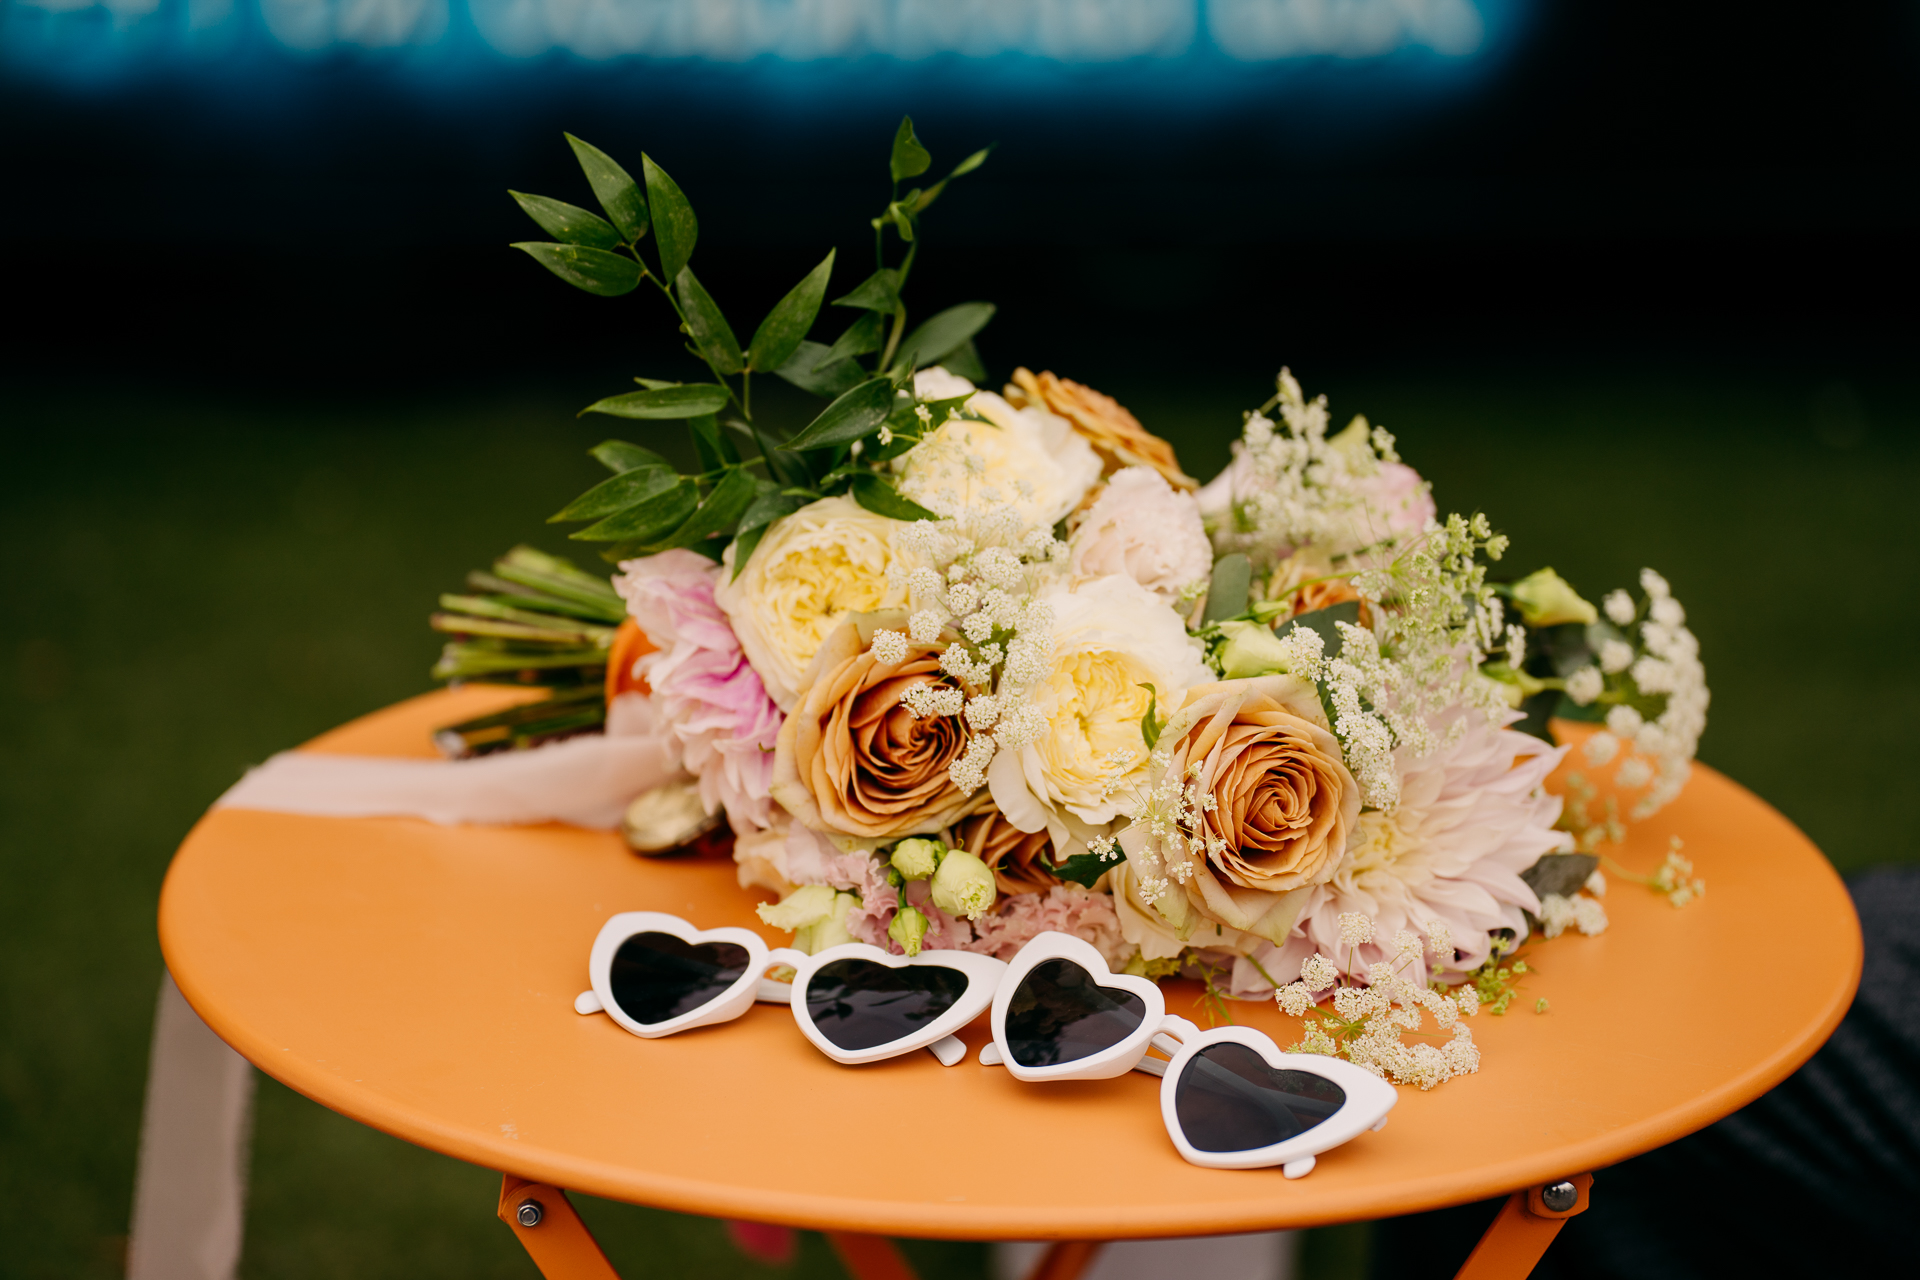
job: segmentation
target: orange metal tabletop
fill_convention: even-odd
[[[1722,775],[1700,767],[1680,800],[1634,830],[1619,860],[1652,871],[1678,833],[1710,892],[1683,909],[1618,878],[1605,901],[1613,926],[1594,939],[1570,934],[1528,950],[1533,972],[1508,1015],[1474,1020],[1483,1069],[1425,1094],[1404,1088],[1388,1127],[1324,1154],[1310,1177],[1201,1169],[1179,1159],[1161,1126],[1156,1080],[1137,1074],[1109,1082],[1027,1085],[969,1058],[947,1069],[925,1054],[850,1069],[810,1048],[782,1006],[758,1006],[736,1022],[651,1042],[572,1010],[597,928],[618,910],[668,910],[704,926],[763,927],[726,861],[637,859],[614,835],[561,827],[440,827],[421,820],[320,818],[226,809],[207,814],[180,848],[164,885],[158,921],[166,960],[185,997],[220,1036],[273,1077],[338,1112],[425,1147],[534,1180],[668,1209],[826,1229],[947,1238],[1137,1238],[1305,1226],[1392,1215],[1479,1199],[1610,1164],[1675,1139],[1740,1107],[1789,1074],[1821,1044],[1849,1006],[1862,964],[1859,929],[1845,888],[1815,847],[1781,815]],[[501,691],[469,690],[418,697],[322,736],[309,750],[427,756],[429,729],[500,703]],[[1299,1026],[1268,1002],[1234,1005],[1234,1017],[1291,1044]],[[1197,990],[1170,983],[1168,1009],[1185,1013]],[[984,1016],[962,1036],[975,1051],[988,1038]]]

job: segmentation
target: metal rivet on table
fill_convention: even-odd
[[[523,1227],[532,1228],[541,1224],[544,1216],[544,1208],[538,1200],[530,1198],[523,1201],[517,1206],[516,1215],[517,1220]]]
[[[1543,1186],[1540,1199],[1547,1209],[1557,1213],[1562,1213],[1574,1208],[1578,1199],[1578,1190],[1571,1181],[1564,1180]]]

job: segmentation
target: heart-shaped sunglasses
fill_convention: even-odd
[[[676,915],[631,911],[610,918],[597,936],[588,960],[592,989],[577,996],[573,1008],[583,1016],[605,1011],[618,1025],[638,1036],[653,1038],[740,1018],[754,1002],[790,1004],[796,1024],[811,1043],[838,1063],[858,1065],[927,1049],[946,1066],[956,1065],[966,1053],[955,1033],[976,1018],[990,1002],[1008,965],[996,958],[959,951],[924,951],[914,957],[896,956],[864,943],[842,944],[811,955],[787,948],[771,948],[753,931],[732,926],[702,931]],[[796,970],[790,985],[764,976],[774,965]]]
[[[1159,987],[1143,978],[1111,973],[1102,955],[1085,940],[1050,931],[1036,936],[1013,958],[992,1000],[992,1042],[979,1053],[983,1065],[1003,1065],[1019,1080],[1035,1082],[1114,1078],[1136,1069],[1162,1077],[1161,1112],[1168,1134],[1185,1160],[1206,1167],[1243,1169],[1279,1165],[1289,1179],[1310,1173],[1318,1154],[1383,1125],[1398,1096],[1392,1086],[1357,1065],[1319,1055],[1287,1054],[1260,1030],[1232,1026],[1203,1032],[1187,1019],[1167,1014]],[[1170,1062],[1146,1056],[1151,1046],[1169,1054]]]

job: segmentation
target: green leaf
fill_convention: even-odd
[[[631,176],[605,153],[568,133],[567,139],[597,198],[623,237],[629,241],[636,240],[647,232],[649,221],[647,202]]]
[[[722,375],[740,372],[744,367],[742,354],[736,338],[716,304],[689,268],[683,267],[676,275],[676,284],[690,335],[702,356],[717,373]]]
[[[598,249],[576,245],[539,242],[516,242],[511,246],[527,253],[560,278],[582,290],[600,296],[619,296],[635,290],[641,279],[640,265],[631,258]]]
[[[748,366],[756,371],[774,370],[785,364],[797,349],[818,316],[835,259],[835,252],[831,252],[767,314],[755,332],[749,348]]]
[[[862,471],[854,474],[851,484],[852,495],[861,507],[892,519],[904,521],[933,520],[941,519],[938,514],[899,494],[890,484],[874,473]]]
[[[973,153],[958,164],[942,181],[944,183],[978,169],[985,161],[996,144],[992,144]]]
[[[972,339],[968,340],[938,361],[939,365],[954,374],[979,384],[986,381],[987,373]]]
[[[677,419],[715,413],[727,404],[729,395],[725,387],[712,384],[691,384],[630,392],[602,399],[580,411],[582,415],[595,412],[633,419]]]
[[[1120,864],[1120,859],[1103,859],[1098,855],[1090,852],[1072,856],[1060,863],[1042,860],[1041,865],[1050,873],[1061,880],[1077,883],[1089,888],[1104,874]]]
[[[723,435],[714,416],[710,414],[689,418],[688,427],[703,471],[714,471],[739,462],[739,456],[731,441]]]
[[[931,166],[931,156],[915,135],[911,118],[903,117],[894,139],[890,161],[891,177],[895,182],[924,173]]]
[[[649,466],[668,466],[666,460],[655,452],[619,439],[609,439],[591,449],[588,453],[610,470],[619,473]]]
[[[1144,742],[1150,752],[1156,747],[1164,722],[1157,717],[1157,689],[1151,683],[1142,683],[1137,686],[1146,689],[1150,695],[1150,705],[1141,720],[1141,728]]]
[[[571,535],[572,540],[608,542],[621,541],[648,543],[678,528],[694,510],[698,502],[698,490],[693,480],[682,478],[670,488],[641,503],[629,507]]]
[[[675,280],[691,258],[697,237],[698,225],[692,209],[676,183],[643,152],[643,170],[648,200],[654,215],[654,232],[662,262],[665,279]]]
[[[636,376],[634,382],[644,388],[651,390],[657,390],[677,386],[686,385],[678,381],[654,379]]]
[[[870,311],[860,316],[826,351],[820,363],[825,364],[842,359],[854,357],[880,350],[884,344],[884,317],[878,312]]]
[[[602,249],[615,249],[623,243],[619,232],[608,222],[592,212],[564,202],[541,196],[509,191],[514,200],[546,232],[562,242]]]
[[[759,481],[755,498],[740,518],[738,528],[741,533],[761,528],[805,505],[806,500],[796,495],[785,493],[769,481]]]
[[[851,359],[827,360],[831,348],[804,340],[789,360],[774,372],[784,380],[814,394],[831,397],[839,395],[866,380],[868,373]]]
[[[669,467],[649,465],[622,472],[598,484],[549,518],[548,523],[601,519],[651,498],[678,483],[679,475]]]
[[[754,478],[742,469],[736,468],[727,471],[683,525],[662,541],[661,549],[672,547],[691,547],[725,531],[736,522],[753,500],[756,486]]]
[[[851,443],[877,429],[884,421],[893,404],[896,389],[887,379],[874,379],[853,388],[840,396],[801,432],[787,443],[786,448],[797,450],[829,447]]]
[[[1214,564],[1202,623],[1210,623],[1236,617],[1246,611],[1251,581],[1251,563],[1246,555],[1239,553],[1233,553],[1222,557]]]
[[[897,370],[933,365],[967,341],[990,321],[996,311],[992,303],[974,302],[961,304],[938,313],[910,332],[900,345],[892,367]]]
[[[750,528],[743,528],[733,544],[734,556],[734,565],[730,581],[736,580],[744,570],[754,550],[767,531],[769,525],[763,524]]]
[[[870,276],[848,294],[833,301],[832,305],[859,308],[890,313],[898,308],[898,272],[892,269],[881,269]]]
[[[1318,633],[1323,643],[1323,653],[1330,659],[1339,655],[1345,642],[1336,624],[1343,622],[1352,625],[1359,625],[1360,601],[1346,601],[1326,608],[1298,615],[1282,624],[1283,631],[1290,631],[1295,623]]]

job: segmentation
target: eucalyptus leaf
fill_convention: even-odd
[[[720,430],[716,418],[710,414],[692,417],[687,422],[703,471],[714,471],[739,462],[739,455],[732,443]]]
[[[987,374],[972,338],[968,340],[939,360],[938,364],[949,372],[979,384],[986,381]]]
[[[670,488],[645,501],[629,507],[569,536],[574,540],[606,542],[631,541],[644,544],[664,536],[681,526],[698,505],[698,489],[692,480],[681,478]]]
[[[617,439],[609,439],[589,450],[589,454],[610,470],[619,473],[649,466],[668,466],[667,461],[657,453],[626,441]]]
[[[1550,853],[1540,856],[1532,866],[1520,873],[1520,877],[1540,897],[1553,893],[1570,898],[1580,890],[1598,867],[1599,861],[1597,855],[1582,853]]]
[[[914,368],[937,363],[986,326],[996,311],[991,303],[974,302],[961,304],[938,313],[911,331],[901,343],[892,367],[896,369]]]
[[[835,253],[831,252],[767,314],[754,334],[748,351],[748,366],[756,371],[779,369],[792,356],[818,316],[834,263]]]
[[[653,211],[655,238],[661,258],[664,278],[673,281],[690,260],[697,238],[698,224],[692,209],[677,184],[643,152],[643,170],[648,201]]]
[[[902,119],[893,143],[890,161],[890,173],[895,182],[918,175],[926,171],[931,165],[931,155],[916,136],[910,116]]]
[[[878,351],[884,344],[884,319],[880,312],[869,311],[860,316],[826,351],[820,363],[825,364]]]
[[[831,351],[827,346],[804,340],[789,360],[774,371],[782,379],[813,394],[831,397],[837,396],[866,380],[869,373],[851,359],[826,360]]]
[[[631,292],[641,281],[641,267],[633,259],[599,249],[577,245],[540,242],[516,242],[511,246],[527,253],[553,273],[579,289],[600,296],[618,296]]]
[[[742,469],[734,468],[727,471],[682,526],[662,542],[662,549],[673,547],[692,547],[732,527],[753,500],[756,486],[754,478]]]
[[[886,379],[875,379],[857,386],[841,395],[801,432],[787,443],[787,448],[797,450],[829,447],[850,444],[877,429],[884,421],[893,404],[895,393],[894,385]]]
[[[864,471],[854,474],[851,485],[852,495],[861,507],[892,519],[904,521],[935,520],[941,519],[938,514],[899,494],[890,484],[874,473]]]
[[[716,304],[689,267],[683,267],[676,275],[676,287],[693,342],[709,365],[720,375],[739,373],[744,367],[743,356],[736,338]]]
[[[630,392],[602,399],[580,411],[582,415],[595,412],[633,419],[677,419],[715,413],[728,403],[729,393],[725,387],[712,384],[689,384]]]
[[[509,191],[515,202],[546,232],[562,242],[602,249],[615,249],[623,243],[621,235],[612,224],[588,210],[546,197]]]
[[[599,201],[623,237],[630,242],[636,240],[647,232],[649,221],[647,202],[633,179],[624,169],[596,147],[568,134],[567,139]]]
[[[1251,563],[1246,555],[1239,553],[1233,553],[1222,557],[1215,563],[1212,573],[1202,623],[1211,623],[1235,617],[1246,611],[1251,581]]]
[[[600,483],[576,499],[547,521],[553,523],[601,519],[652,498],[679,482],[678,473],[663,465],[648,465],[624,471]]]
[[[832,305],[850,307],[892,313],[899,306],[898,293],[899,285],[898,272],[893,269],[881,269],[870,276],[848,294],[833,301]]]

